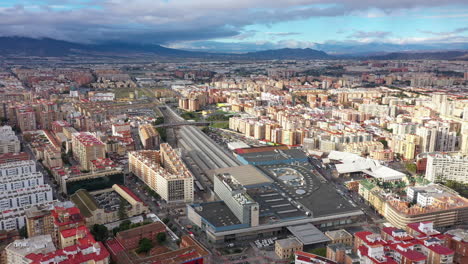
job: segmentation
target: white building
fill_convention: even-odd
[[[49,185],[38,185],[38,186],[10,191],[6,191],[0,192],[0,210],[5,210],[19,208],[24,208],[22,207],[48,202],[53,200],[52,189]]]
[[[42,173],[36,171],[36,165],[34,161],[28,160],[26,161],[22,161],[0,164],[0,210],[2,213],[0,216],[0,230],[5,230],[18,229],[24,226],[24,209],[33,205],[48,203],[53,201],[53,197],[52,188],[48,185],[44,184],[44,181]]]
[[[12,209],[1,212],[0,213],[0,230],[18,230],[22,227],[26,225],[25,212],[25,210],[20,208],[16,208],[18,209]]]
[[[115,97],[115,94],[113,93],[96,93],[93,95],[89,97],[90,101],[114,101]]]
[[[112,135],[115,136],[122,136],[123,133],[130,133],[130,123],[118,123],[116,124],[112,124]]]
[[[30,160],[25,160],[27,161],[20,161],[8,163],[0,164],[0,177],[14,177],[14,176],[27,174],[36,173],[36,165],[34,161]]]
[[[20,189],[33,187],[41,185],[45,184],[44,183],[43,174],[39,172],[35,172],[33,173],[21,174],[13,175],[9,177],[0,177],[0,192],[11,191]]]
[[[17,240],[11,243],[5,248],[6,262],[8,264],[26,264],[31,263],[31,259],[26,257],[31,254],[45,254],[56,250],[55,246],[50,235],[42,235],[40,236],[36,236],[27,239]]]
[[[18,138],[10,126],[2,126],[4,127],[0,127],[0,154],[11,153],[16,153],[20,152],[20,142]]]
[[[453,156],[446,154],[439,153],[441,154],[432,154],[428,155],[427,162],[425,178],[432,182],[444,182],[448,180],[452,180],[464,183],[468,183],[468,157],[460,155],[453,155]]]
[[[379,161],[368,158],[364,158],[357,155],[353,153],[333,151],[328,155],[328,159],[332,160],[336,160],[341,162],[341,164],[336,164],[335,167],[337,171],[340,175],[345,174],[359,173],[366,174],[375,178],[381,180],[385,182],[402,180],[406,175],[403,173],[382,165],[381,165]]]
[[[194,183],[193,176],[189,170],[188,170],[178,154],[166,143],[160,145],[160,151],[150,150],[136,151],[128,153],[129,161],[129,171],[133,173],[147,184],[152,189],[159,194],[162,198],[168,202],[192,202],[194,198],[193,191],[193,185]]]

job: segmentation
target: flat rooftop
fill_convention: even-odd
[[[309,223],[300,225],[292,226],[288,226],[287,229],[301,242],[305,245],[311,245],[321,243],[329,242],[330,240],[328,237],[313,225]]]
[[[263,165],[257,167],[275,181],[273,187],[277,188],[279,192],[286,194],[286,196],[301,205],[303,209],[311,212],[311,217],[320,217],[337,214],[346,213],[359,210],[359,208],[352,205],[349,201],[339,194],[333,185],[327,181],[320,175],[315,170],[313,166],[307,163],[303,163],[299,165],[285,164]],[[285,181],[275,176],[274,169],[283,169],[284,168],[293,169],[301,176],[302,185],[294,184],[296,185],[289,184]]]
[[[294,159],[307,159],[306,155],[302,150],[298,149],[288,149],[284,150],[278,149],[274,151],[257,152],[238,154],[242,157],[247,161],[250,162],[257,162],[255,163],[262,162],[279,161],[283,161]]]
[[[196,210],[198,214],[205,219],[215,227],[220,227],[236,225],[242,224],[239,220],[227,206],[223,201],[216,201],[214,202],[204,203],[196,206]]]
[[[255,167],[251,165],[243,165],[245,166],[240,166],[215,169],[208,172],[213,175],[218,174],[230,174],[234,178],[242,185],[247,188],[250,186],[255,185],[272,184],[273,180]]]
[[[289,220],[303,218],[307,218],[306,211],[299,208],[290,201],[289,201],[287,196],[281,194],[278,190],[271,188],[256,188],[254,189],[248,189],[247,192],[259,205],[260,210],[259,214],[260,218],[264,218],[264,223],[273,222],[276,220]]]
[[[301,242],[295,237],[289,237],[291,238],[287,238],[274,241],[281,247],[284,248],[291,248],[295,247],[302,246]]]

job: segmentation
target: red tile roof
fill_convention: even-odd
[[[136,195],[127,187],[122,185],[116,185],[119,187],[135,200],[139,202],[143,202],[142,203],[144,202]]]

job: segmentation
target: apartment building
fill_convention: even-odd
[[[466,229],[454,229],[447,231],[445,234],[448,239],[448,241],[447,246],[451,249],[455,251],[454,256],[453,263],[458,264],[468,263],[468,230]]]
[[[38,185],[33,187],[19,189],[8,191],[4,191],[0,193],[0,210],[5,210],[17,208],[23,208],[27,206],[44,203],[48,202],[53,200],[52,189],[49,185]]]
[[[33,237],[27,239],[17,240],[7,246],[5,250],[7,260],[6,264],[28,264],[32,262],[28,257],[40,254],[45,254],[56,250],[55,246],[50,235],[42,235]]]
[[[68,246],[61,249],[57,249],[54,244],[50,235],[44,235],[32,237],[27,239],[17,240],[13,242],[5,248],[7,264],[26,264],[59,263],[79,264],[83,263],[92,264],[108,264],[110,259],[109,253],[102,243],[96,242],[87,229],[84,230],[78,229],[67,230],[73,242]]]
[[[34,172],[32,173],[18,174],[12,175],[8,177],[0,177],[0,192],[17,191],[15,190],[26,188],[35,188],[33,187],[44,185],[44,181],[42,173],[38,172]]]
[[[55,239],[55,233],[54,218],[52,212],[54,205],[52,204],[44,204],[42,205],[36,205],[29,208],[25,210],[27,236],[31,238],[31,237],[43,235],[50,235]]]
[[[360,263],[391,263],[414,264],[449,264],[453,262],[454,251],[446,246],[446,236],[433,229],[433,222],[417,222],[406,225],[406,230],[393,227],[386,227],[382,228],[380,234],[375,234],[371,232],[365,231],[355,233],[354,248],[360,258]]]
[[[275,252],[277,256],[281,259],[287,259],[294,255],[295,251],[301,251],[303,248],[303,244],[295,237],[291,237],[293,238],[288,238],[277,240],[275,242]]]
[[[139,130],[139,136],[143,146],[146,149],[158,149],[160,142],[160,136],[158,132],[153,125],[149,124],[143,124],[145,125],[140,125]]]
[[[174,149],[166,143],[160,145],[160,151],[149,150],[129,152],[129,171],[136,175],[152,189],[158,193],[163,199],[169,202],[175,202],[180,201],[189,202],[193,202],[193,176]]]
[[[340,229],[338,230],[328,231],[324,233],[331,240],[330,244],[339,244],[352,245],[353,240],[353,236],[348,232],[344,229]]]
[[[131,128],[129,123],[118,123],[116,124],[112,124],[112,135],[115,136],[121,136],[121,135],[130,133]]]
[[[20,152],[20,142],[18,138],[10,126],[2,126],[4,127],[0,127],[0,156],[1,154],[12,153],[16,153]]]
[[[28,232],[28,237],[43,235],[50,235],[55,246],[59,248],[63,248],[69,245],[66,238],[70,236],[63,236],[67,230],[75,229],[85,225],[85,220],[80,211],[72,202],[68,201],[66,202],[55,202],[43,205],[31,207],[25,210],[27,230]]]
[[[27,131],[36,130],[37,128],[36,119],[36,115],[32,107],[24,106],[25,107],[20,107],[16,108],[16,118],[17,124],[21,131],[23,132]]]
[[[17,153],[10,153],[0,154],[0,164],[9,163],[13,162],[29,160],[29,156],[28,153],[24,152],[21,152]]]
[[[359,184],[359,193],[377,212],[383,216],[394,226],[400,228],[405,228],[408,223],[430,221],[434,222],[434,226],[441,227],[451,226],[463,223],[468,221],[468,199],[462,197],[450,189],[440,185],[429,185],[417,188],[413,187],[407,188],[408,200],[403,200],[392,193],[388,193],[374,183],[367,181],[361,181]]]
[[[92,162],[91,161],[105,158],[105,144],[89,132],[81,132],[79,133],[74,133],[72,136],[72,144],[73,156],[76,160],[80,162],[82,169],[87,170],[91,169]]]
[[[468,183],[468,157],[457,154],[452,155],[441,153],[435,153],[427,155],[427,161],[425,178],[432,182],[444,182],[448,180],[459,181],[457,182]]]
[[[2,230],[19,229],[25,225],[24,214],[24,209],[36,205],[50,203],[53,199],[52,188],[48,185],[44,184],[44,181],[42,173],[36,171],[36,164],[30,160],[22,161],[0,164],[0,211],[2,211],[0,218],[0,229]]]

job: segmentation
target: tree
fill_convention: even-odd
[[[412,163],[407,163],[406,166],[407,171],[408,171],[413,174],[416,173],[417,169],[417,168],[416,164]]]
[[[109,236],[109,232],[106,226],[97,224],[96,224],[92,226],[91,233],[94,237],[96,241],[102,241],[100,242],[106,241]]]
[[[23,227],[19,229],[19,235],[24,238],[27,238],[27,229],[26,225],[24,226]]]
[[[388,148],[388,141],[384,139],[380,139],[382,140],[378,140],[383,144],[385,150],[386,149]]]
[[[146,238],[142,238],[139,242],[139,246],[137,250],[137,253],[146,253],[150,251],[153,247],[153,243],[150,239]]]
[[[161,244],[166,241],[167,237],[166,233],[164,232],[160,232],[162,233],[158,233],[156,237],[157,240],[159,244]]]
[[[154,120],[154,125],[158,125],[164,123],[165,122],[164,117],[157,117],[155,121]]]
[[[132,223],[130,220],[126,220],[122,222],[119,225],[119,231],[122,231],[130,229],[130,227]]]
[[[128,218],[128,216],[127,214],[125,201],[121,196],[118,210],[118,216],[120,220],[122,220]]]

